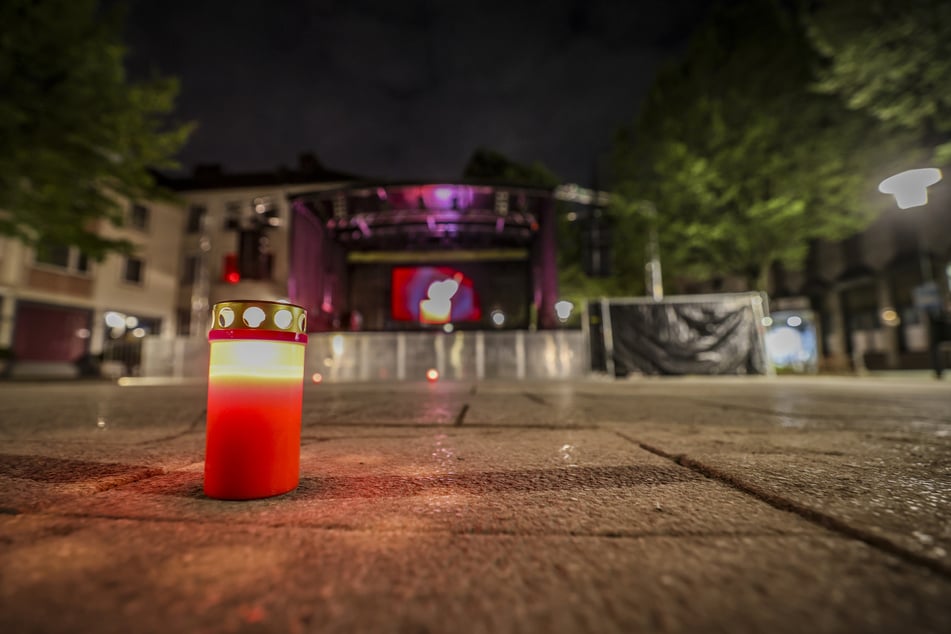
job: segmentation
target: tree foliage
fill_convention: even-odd
[[[173,108],[178,86],[173,79],[157,79],[142,83],[129,83],[123,65],[125,50],[120,41],[118,15],[101,12],[95,0],[6,0],[0,7],[0,134],[0,235],[12,236],[30,244],[73,244],[96,259],[113,250],[130,250],[129,242],[104,238],[96,232],[99,220],[121,226],[124,219],[123,200],[146,200],[169,195],[157,185],[151,170],[176,167],[173,157],[186,140],[192,126],[170,124],[167,117]]]
[[[464,178],[482,179],[521,185],[549,188],[555,188],[561,181],[549,169],[539,162],[528,165],[516,162],[497,151],[485,148],[477,148],[468,161],[463,174]]]
[[[693,38],[684,58],[659,72],[634,128],[619,133],[615,159],[617,201],[612,212],[619,223],[639,228],[641,246],[647,223],[642,199],[656,204],[665,277],[675,274],[701,280],[728,275],[745,276],[750,286],[764,289],[770,264],[778,260],[795,267],[803,261],[810,241],[817,238],[838,239],[861,228],[877,211],[867,193],[880,172],[879,159],[888,152],[886,139],[870,117],[848,110],[834,97],[813,92],[815,58],[796,17],[769,0],[753,1],[717,10]],[[632,253],[643,253],[639,245]]]
[[[587,299],[595,297],[627,295],[640,295],[643,291],[642,276],[620,274],[612,267],[612,274],[607,277],[597,277],[586,274],[583,262],[586,255],[582,244],[589,236],[591,229],[589,225],[593,222],[602,222],[602,231],[614,232],[620,229],[606,224],[609,220],[606,216],[596,219],[591,217],[597,211],[590,209],[580,214],[561,202],[556,208],[556,225],[559,284],[559,297],[570,301],[579,309]],[[568,323],[573,326],[580,324],[580,311],[576,310]],[[612,258],[612,260],[625,260],[625,258]]]
[[[805,15],[810,39],[824,59],[817,86],[825,93],[837,95],[851,108],[869,113],[887,125],[916,132],[933,153],[932,160],[942,165],[951,164],[951,4],[946,0],[906,0],[899,2],[860,0],[826,0],[815,4]]]

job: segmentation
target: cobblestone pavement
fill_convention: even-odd
[[[550,383],[308,384],[304,398],[300,486],[288,495],[248,502],[219,502],[202,496],[205,386],[119,387],[109,383],[0,383],[0,632],[766,632],[951,632],[951,386],[944,382],[841,378],[707,379],[694,378]]]

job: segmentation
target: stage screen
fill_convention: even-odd
[[[483,315],[479,297],[470,278],[460,271],[448,266],[416,266],[414,267],[393,267],[391,279],[391,318],[395,321],[434,325],[452,323],[479,321]]]

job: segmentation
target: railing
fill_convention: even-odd
[[[456,380],[500,379],[565,379],[587,375],[588,357],[582,332],[575,330],[551,330],[547,331],[526,331],[431,333],[376,333],[370,332],[312,333],[305,353],[305,380],[312,380],[317,373],[323,381],[383,381],[424,380],[428,370],[435,369],[443,379]],[[140,377],[203,378],[207,374],[209,346],[203,338],[181,337],[174,339],[148,337],[143,340]]]

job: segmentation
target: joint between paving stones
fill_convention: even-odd
[[[730,487],[782,511],[792,513],[814,524],[848,538],[860,541],[871,547],[901,559],[907,563],[923,567],[946,579],[951,580],[951,568],[943,563],[910,550],[882,536],[863,530],[832,516],[784,497],[750,484],[731,474],[715,468],[682,454],[673,454],[664,450],[632,438],[620,432],[615,432],[622,438],[648,452],[671,461],[678,465]]]
[[[454,426],[461,426],[468,411],[470,407],[468,403],[464,403],[461,408],[454,421]]]

